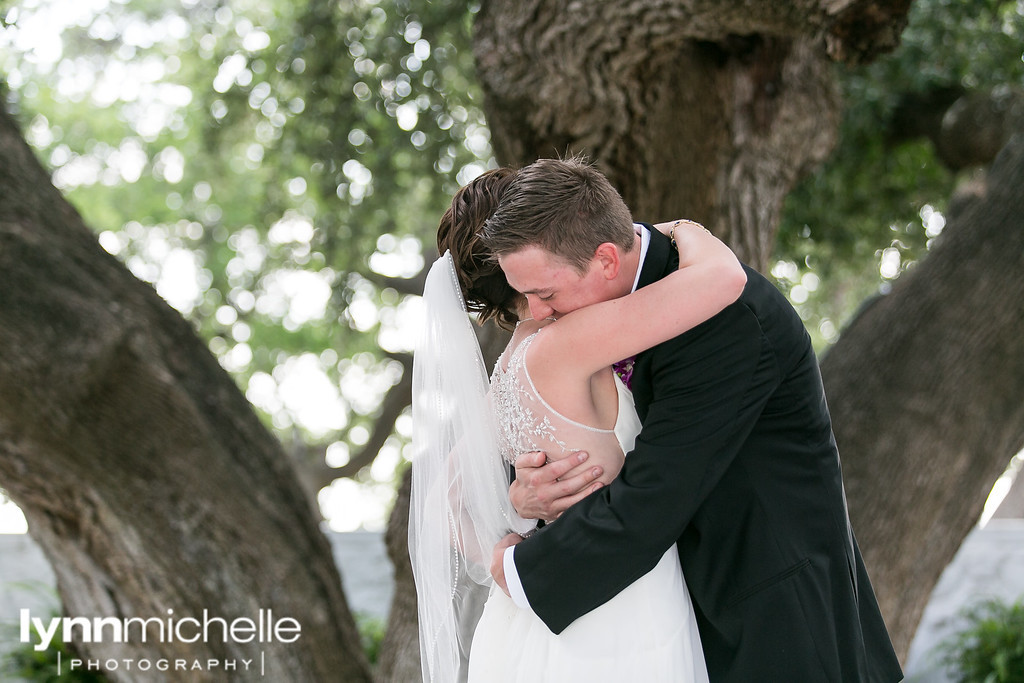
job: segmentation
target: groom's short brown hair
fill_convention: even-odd
[[[584,157],[573,157],[568,159],[541,159],[521,169],[503,196],[496,212],[486,221],[482,235],[484,243],[496,258],[530,246],[538,246],[562,258],[579,272],[584,272],[599,245],[608,241],[628,251],[633,248],[635,233],[630,212],[619,194],[604,175]]]

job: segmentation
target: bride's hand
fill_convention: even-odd
[[[556,519],[569,507],[602,486],[600,482],[594,483],[604,470],[599,466],[585,469],[578,473],[569,474],[587,460],[588,453],[578,452],[560,460],[548,462],[544,452],[531,452],[520,455],[515,462],[516,478],[510,488],[510,500],[521,517],[528,519],[540,519],[550,521]]]

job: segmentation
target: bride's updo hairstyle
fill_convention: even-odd
[[[461,188],[454,196],[450,206],[441,219],[437,232],[437,248],[442,255],[446,250],[451,252],[467,310],[477,313],[481,325],[492,318],[502,328],[512,330],[519,319],[517,312],[522,296],[509,286],[504,274],[481,240],[480,234],[485,222],[496,210],[503,194],[516,176],[515,169],[499,168],[484,173]]]

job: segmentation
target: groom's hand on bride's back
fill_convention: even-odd
[[[563,459],[549,462],[544,452],[530,452],[519,455],[515,464],[515,479],[510,488],[510,499],[517,512],[524,518],[550,521],[555,519],[572,505],[602,486],[602,482],[594,482],[603,472],[600,466],[584,467],[588,456],[587,452],[576,452]]]

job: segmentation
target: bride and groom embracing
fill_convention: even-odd
[[[899,681],[902,676],[849,524],[837,452],[814,352],[801,320],[777,289],[696,223],[681,221],[657,225],[635,224],[618,194],[598,171],[580,159],[541,160],[518,171],[499,169],[482,175],[457,193],[437,232],[440,257],[427,276],[425,330],[415,355],[413,399],[414,445],[410,551],[417,587],[423,680],[448,681]],[[512,329],[512,337],[489,379],[466,310]],[[625,358],[627,368],[617,376],[611,366]]]

